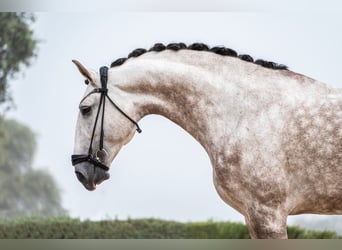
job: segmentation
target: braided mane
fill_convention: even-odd
[[[166,50],[171,50],[176,51],[185,49],[199,51],[207,51],[215,53],[224,56],[238,57],[242,60],[256,64],[266,68],[277,70],[286,70],[288,69],[286,65],[280,64],[270,61],[260,59],[254,60],[250,55],[244,54],[239,54],[235,51],[229,48],[221,46],[216,46],[211,48],[207,45],[203,43],[194,43],[188,46],[183,43],[171,43],[165,46],[165,45],[161,43],[157,43],[148,50],[141,48],[135,49],[129,54],[127,58],[120,58],[114,61],[111,65],[111,67],[121,66],[127,59],[133,57],[137,57],[147,52],[153,51],[158,52]]]

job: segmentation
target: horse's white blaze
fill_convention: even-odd
[[[305,76],[286,70],[272,70],[232,57],[226,57],[207,52],[184,50],[176,52],[167,50],[162,52],[149,52],[139,57],[130,59],[120,66],[110,69],[108,82],[109,94],[117,104],[137,121],[149,114],[163,115],[183,128],[195,138],[205,149],[211,160],[215,186],[222,199],[244,215],[252,237],[267,238],[286,238],[286,219],[289,214],[309,213],[342,214],[342,91],[328,86]],[[133,137],[134,126],[113,108],[107,105],[108,111],[105,116],[106,132],[105,147],[109,152],[108,164],[110,163],[123,145]],[[88,145],[89,139],[86,132],[76,134],[75,152],[84,150]],[[89,125],[94,121],[90,118],[78,122],[77,130],[90,132]],[[98,75],[95,81],[98,85]]]

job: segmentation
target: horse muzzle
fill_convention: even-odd
[[[99,168],[88,162],[82,162],[75,165],[75,173],[78,179],[84,186],[87,190],[91,191],[95,190],[97,185],[110,178],[110,176],[108,172],[101,168]]]

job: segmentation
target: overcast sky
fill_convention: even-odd
[[[143,217],[153,217],[185,221],[195,221],[211,219],[220,220],[244,221],[243,217],[219,198],[213,186],[211,165],[208,157],[200,145],[181,128],[162,117],[148,116],[139,123],[143,130],[143,134],[136,134],[132,141],[122,150],[114,161],[110,170],[111,178],[103,183],[93,192],[86,191],[76,178],[70,162],[73,146],[74,131],[78,110],[78,104],[85,90],[83,79],[70,60],[77,59],[89,67],[97,70],[101,65],[108,65],[117,58],[126,56],[132,50],[139,47],[148,48],[156,42],[183,42],[187,43],[204,42],[211,46],[224,45],[246,54],[288,65],[290,69],[335,86],[342,87],[341,67],[342,49],[342,19],[339,14],[305,13],[254,13],[250,12],[236,13],[139,12],[104,12],[49,12],[37,14],[37,20],[34,26],[35,35],[40,40],[38,56],[33,65],[25,71],[24,75],[11,83],[11,90],[17,108],[8,115],[30,126],[38,136],[38,150],[34,167],[47,169],[55,178],[62,191],[63,205],[73,217],[96,219],[112,218],[117,217],[121,219]],[[290,218],[291,223],[297,216]]]

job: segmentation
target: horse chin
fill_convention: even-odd
[[[92,191],[95,190],[97,185],[110,178],[110,176],[108,172],[89,163],[85,162],[86,163],[80,163],[75,166],[75,173],[78,179],[88,191]]]

